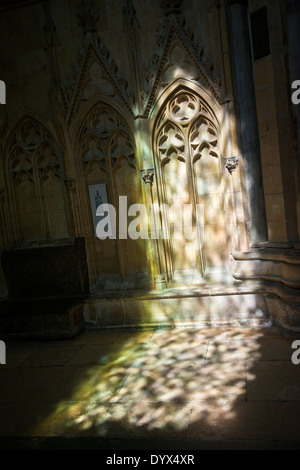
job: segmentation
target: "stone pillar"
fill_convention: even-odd
[[[287,20],[288,47],[289,57],[290,80],[292,85],[295,80],[300,80],[300,50],[299,46],[300,42],[300,4],[299,0],[286,0]],[[298,195],[297,199],[298,231],[300,237],[300,105],[294,105],[293,108],[294,115],[296,119],[298,145],[297,149],[298,153],[298,159],[297,188]]]
[[[247,196],[248,194],[249,215],[248,233],[250,244],[255,245],[267,240],[267,230],[263,184],[259,138],[257,118],[256,101],[253,72],[252,63],[252,57],[249,28],[247,1],[243,0],[229,0],[232,36],[233,60],[235,87],[239,107],[241,130],[241,141],[245,165]]]
[[[155,239],[155,243],[152,239],[150,241],[152,248],[153,257],[155,260],[155,265],[154,282],[157,290],[163,290],[167,288],[167,284],[166,279],[162,271],[162,264],[159,246],[158,239]],[[154,203],[152,186],[153,186],[155,171],[153,167],[148,169],[141,169],[141,176],[144,182],[150,189],[150,193],[151,205],[155,204]],[[157,231],[157,226],[156,229]]]
[[[288,38],[289,56],[290,76],[291,82],[296,80],[300,80],[300,50],[299,46],[300,42],[300,5],[299,0],[286,0],[287,8],[287,26]],[[298,156],[300,159],[300,106],[295,106],[295,112],[297,116],[298,142],[298,148],[299,154]]]

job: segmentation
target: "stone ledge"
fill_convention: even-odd
[[[84,320],[88,328],[145,328],[195,326],[199,327],[212,326],[257,326],[270,324],[267,306],[264,299],[264,294],[251,291],[249,287],[247,293],[243,293],[236,290],[229,295],[228,291],[220,289],[216,292],[202,293],[197,296],[190,293],[168,292],[164,294],[121,298],[99,298],[87,299],[84,304]]]
[[[258,249],[245,252],[233,252],[231,265],[232,274],[235,279],[243,281],[250,280],[260,280],[281,283],[286,286],[295,289],[300,289],[300,251],[295,249]]]
[[[267,295],[266,298],[267,305],[275,325],[280,328],[284,336],[291,337],[300,337],[300,303],[290,303],[285,301],[281,299],[276,295]]]
[[[95,296],[84,299],[47,299],[27,301],[11,301],[7,300],[0,302],[0,327],[1,339],[9,338],[64,339],[72,338],[81,333],[85,327],[91,329],[144,329],[184,327],[196,327],[256,326],[270,326],[264,290],[260,287],[245,286],[240,288],[215,286],[207,289],[191,288],[187,290],[181,289],[168,289],[162,292],[144,292],[110,293],[99,297]]]
[[[261,282],[266,294],[265,298],[271,318],[282,331],[286,335],[300,335],[300,251],[297,246],[291,247],[259,247],[246,252],[232,252],[232,267],[233,277],[239,280],[246,282],[252,281]]]

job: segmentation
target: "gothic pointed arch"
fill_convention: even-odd
[[[126,79],[119,77],[118,68],[106,47],[99,40],[94,38],[93,43],[86,44],[80,66],[76,71],[75,82],[72,95],[70,98],[67,114],[67,121],[70,125],[76,117],[76,114],[86,103],[89,104],[90,99],[98,95],[111,98],[116,102],[125,107],[129,113],[133,116],[133,109],[134,97],[132,92],[128,90],[128,84]]]
[[[6,139],[6,145],[4,149],[3,168],[6,184],[6,206],[7,218],[11,227],[9,243],[22,243],[43,240],[49,242],[70,237],[71,227],[67,196],[64,183],[64,168],[59,146],[53,132],[35,114],[27,113],[18,116],[10,127],[9,133]]]
[[[155,102],[158,96],[178,79],[188,80],[201,87],[206,90],[213,99],[221,105],[224,101],[221,90],[221,78],[215,75],[214,67],[210,60],[205,56],[203,47],[196,43],[195,44],[193,32],[186,26],[184,18],[180,15],[170,14],[157,30],[157,50],[153,56],[151,65],[146,75],[142,96],[144,104],[144,111],[147,116],[151,114]]]
[[[147,265],[144,241],[117,236],[116,238],[101,240],[97,238],[96,225],[99,220],[95,218],[95,209],[92,198],[92,190],[100,185],[105,188],[107,202],[113,205],[118,214],[119,210],[120,196],[127,197],[127,207],[142,200],[139,162],[136,156],[136,148],[133,123],[128,113],[124,112],[118,104],[104,96],[98,95],[87,102],[76,119],[72,127],[72,135],[77,136],[74,140],[74,156],[78,183],[77,196],[80,201],[79,217],[81,221],[79,230],[81,235],[86,236],[89,271],[92,285],[108,288],[113,287],[118,288],[125,284],[130,287],[136,287],[136,279],[144,274],[140,271]],[[118,217],[117,219],[117,231],[119,230]]]
[[[172,233],[175,227],[171,220],[171,238],[165,245],[168,273],[175,279],[188,279],[196,284],[204,282],[203,278],[208,268],[223,266],[225,262],[224,255],[226,251],[226,245],[224,211],[224,186],[222,174],[222,132],[220,122],[221,111],[217,101],[200,87],[192,86],[189,80],[178,79],[159,98],[156,103],[153,114],[153,127],[152,142],[159,197],[160,201],[170,207],[175,204],[183,208],[188,205],[191,209],[192,213],[191,221],[195,236],[193,240],[188,239],[186,233],[179,241]],[[196,219],[196,215],[201,218]]]

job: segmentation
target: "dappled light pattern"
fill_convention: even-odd
[[[156,123],[156,169],[162,186],[157,189],[161,193],[159,197],[162,202],[171,206],[175,204],[182,206],[189,203],[192,208],[192,217],[189,223],[195,233],[195,238],[192,242],[185,232],[180,240],[173,236],[174,226],[170,226],[171,235],[170,242],[165,244],[166,254],[166,269],[176,286],[185,283],[196,285],[203,285],[205,275],[207,270],[219,270],[225,267],[228,262],[224,254],[228,252],[226,245],[225,212],[225,202],[220,153],[220,137],[219,124],[213,112],[202,98],[190,92],[179,90],[163,107]],[[196,225],[196,209],[200,205],[204,219]],[[162,218],[162,231],[166,232],[165,222],[166,214]]]
[[[59,395],[61,399],[49,415],[43,420],[39,420],[32,434],[39,435],[46,430],[52,435],[75,436],[117,436],[121,437],[138,436],[174,436],[178,438],[186,438],[189,425],[202,420],[199,408],[203,411],[206,425],[212,419],[221,418],[229,421],[235,418],[234,406],[238,402],[246,400],[246,374],[254,363],[260,359],[259,337],[263,334],[258,331],[256,336],[246,339],[228,335],[227,329],[179,329],[163,330],[121,333],[115,340],[116,334],[107,332],[107,339],[112,338],[112,343],[83,345],[68,362],[68,366],[77,367],[76,380],[69,384],[65,383]]]

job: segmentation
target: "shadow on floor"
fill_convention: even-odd
[[[277,328],[215,328],[190,329],[178,328],[147,331],[88,331],[78,338],[68,341],[42,342],[7,342],[7,364],[0,369],[1,390],[0,403],[0,448],[5,449],[113,449],[245,449],[295,449],[300,447],[300,368],[291,362],[292,340],[283,338]]]

